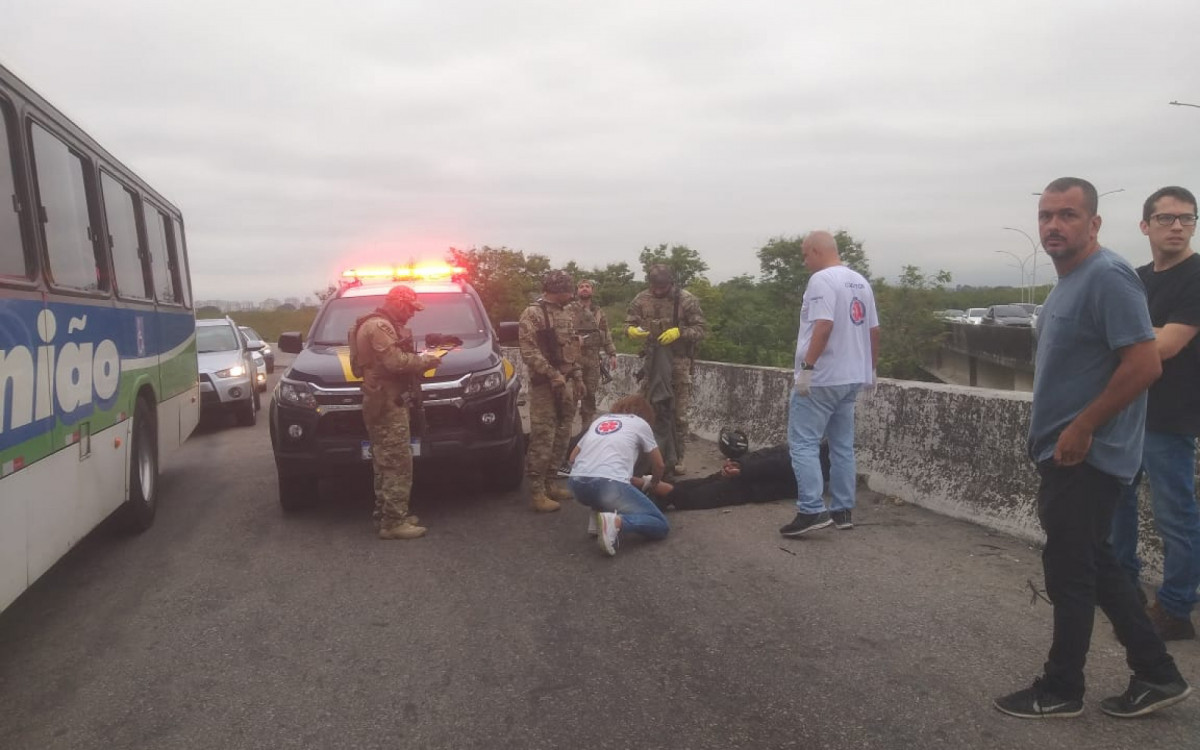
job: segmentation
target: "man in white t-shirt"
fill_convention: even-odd
[[[808,233],[802,244],[803,263],[812,274],[804,293],[795,359],[794,389],[789,404],[788,441],[798,489],[796,518],[779,530],[783,536],[793,538],[835,524],[838,529],[852,529],[851,512],[855,502],[854,409],[859,390],[874,387],[879,344],[879,324],[873,292],[867,278],[842,264],[835,238],[825,230]],[[824,485],[820,461],[820,446],[823,436],[829,445],[831,505],[827,511],[823,498]]]
[[[582,437],[570,454],[571,470],[568,487],[575,498],[594,512],[593,520],[601,548],[609,555],[615,555],[619,536],[632,532],[656,540],[665,539],[670,528],[662,512],[648,496],[630,483],[636,462],[641,455],[647,455],[653,470],[643,491],[651,494],[662,477],[665,467],[651,427],[655,420],[654,409],[643,396],[633,395],[620,398],[611,408],[610,413],[601,416],[586,427]]]

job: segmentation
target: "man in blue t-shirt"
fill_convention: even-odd
[[[1053,262],[1059,278],[1039,317],[1033,400],[1028,450],[1039,471],[1038,516],[1046,536],[1043,558],[1045,585],[1053,606],[1053,637],[1043,674],[1030,687],[994,700],[995,708],[1021,718],[1073,717],[1082,713],[1085,688],[1083,669],[1090,643],[1097,603],[1111,622],[1134,674],[1125,693],[1101,700],[1101,710],[1110,715],[1125,718],[1144,715],[1185,699],[1191,692],[1137,598],[1132,582],[1115,560],[1107,539],[1122,485],[1130,483],[1140,467],[1147,388],[1162,372],[1141,284],[1133,269],[1115,253],[1099,245],[1098,195],[1090,182],[1076,178],[1061,178],[1048,184],[1039,201],[1038,222],[1043,249]]]
[[[1200,328],[1200,257],[1189,246],[1198,221],[1195,195],[1182,187],[1172,186],[1155,191],[1145,202],[1140,227],[1151,243],[1152,262],[1137,269],[1145,288],[1163,374],[1149,389],[1141,475],[1149,479],[1152,513],[1163,544],[1163,582],[1148,612],[1159,635],[1166,641],[1195,639],[1195,629],[1190,619],[1200,584],[1200,514],[1195,495],[1196,436],[1200,434],[1200,340],[1196,335]],[[1111,539],[1114,553],[1142,593],[1139,580],[1137,479],[1123,493],[1115,513]]]

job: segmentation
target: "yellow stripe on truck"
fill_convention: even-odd
[[[363,378],[354,375],[351,369],[350,363],[349,346],[343,346],[335,348],[343,373],[346,382],[361,382]]]

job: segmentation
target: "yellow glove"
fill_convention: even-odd
[[[658,342],[662,345],[669,345],[671,344],[680,338],[681,332],[678,327],[673,327],[666,330],[658,337]]]
[[[645,339],[650,334],[647,330],[638,326],[629,326],[627,329],[627,335],[631,338],[637,340]]]

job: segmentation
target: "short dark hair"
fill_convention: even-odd
[[[1143,206],[1143,210],[1142,221],[1148,222],[1153,212],[1156,203],[1161,199],[1165,197],[1171,197],[1191,205],[1194,213],[1197,208],[1197,202],[1195,196],[1188,190],[1179,186],[1167,186],[1157,190],[1148,197]]]
[[[1080,178],[1068,177],[1063,177],[1054,180],[1046,186],[1043,193],[1064,193],[1076,187],[1080,188],[1084,195],[1084,207],[1088,214],[1094,216],[1098,211],[1098,195],[1095,187],[1088,181]]]

